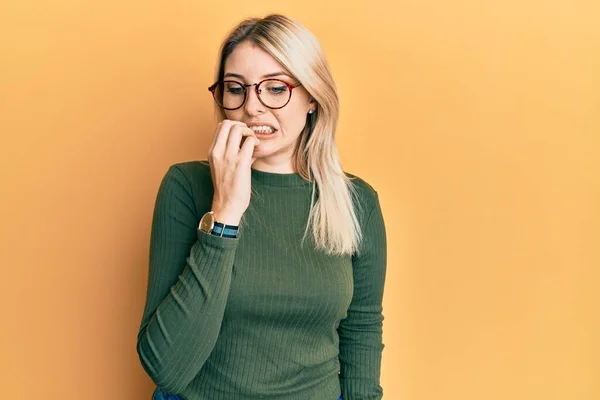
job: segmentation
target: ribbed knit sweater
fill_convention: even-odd
[[[335,400],[342,394],[344,400],[381,399],[380,370],[382,348],[382,300],[386,267],[386,232],[377,192],[363,180],[348,173],[359,194],[355,207],[364,238],[360,251],[348,256],[329,255],[315,248],[312,233],[301,243],[310,208],[312,185],[296,173],[280,174],[251,169],[252,194],[249,206],[243,216],[238,238],[226,238],[210,235],[198,229],[201,216],[211,208],[214,191],[208,161],[180,162],[169,168],[159,187],[152,222],[147,297],[137,341],[137,350],[142,366],[157,386],[186,400]]]

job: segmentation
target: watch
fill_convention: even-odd
[[[214,212],[210,211],[205,213],[201,219],[199,226],[199,229],[207,233],[211,234],[215,236],[231,238],[238,238],[238,231],[239,227],[234,225],[228,225],[215,221]]]

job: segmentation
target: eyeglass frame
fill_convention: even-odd
[[[284,81],[280,79],[272,78],[266,78],[256,83],[250,84],[244,84],[241,82],[233,80],[224,80],[218,81],[211,85],[208,89],[212,94],[215,101],[219,107],[229,111],[236,110],[240,108],[244,105],[247,100],[248,96],[248,88],[254,86],[257,97],[261,104],[270,109],[280,109],[286,106],[290,102],[292,95],[293,89],[303,85],[300,83],[294,84]],[[290,92],[289,97],[286,103],[279,107],[271,107],[265,104],[262,100],[260,96],[259,87],[263,82],[272,80],[277,81],[285,84],[288,88]],[[224,84],[227,82],[231,82],[236,83],[243,87],[244,91],[244,99],[240,106],[233,108],[227,108],[222,105],[220,105],[215,96],[216,88],[218,84]]]

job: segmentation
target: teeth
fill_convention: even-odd
[[[266,126],[252,126],[251,128],[254,132],[261,133],[270,133],[274,132],[274,129],[272,127]]]

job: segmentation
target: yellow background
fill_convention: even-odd
[[[303,22],[319,37],[329,59],[342,99],[341,124],[337,138],[345,170],[363,177],[379,191],[388,231],[389,259],[385,303],[383,383],[387,400],[588,400],[600,398],[599,287],[600,248],[600,7],[595,0],[350,2],[344,1],[157,1],[153,0],[55,1],[8,0],[0,9],[0,150],[0,242],[2,274],[0,348],[1,397],[21,399],[149,399],[153,385],[140,366],[134,346],[144,303],[151,214],[159,182],[171,163],[205,158],[215,123],[209,92],[218,46],[226,31],[243,17],[281,11]]]

